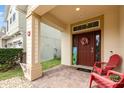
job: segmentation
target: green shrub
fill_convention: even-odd
[[[18,60],[19,60],[21,53],[22,55],[22,50],[24,49],[10,48],[6,48],[8,49],[2,48],[0,50],[0,71],[6,71],[15,66],[16,65]]]

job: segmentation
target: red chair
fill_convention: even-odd
[[[94,73],[91,73],[89,85],[90,89],[92,85],[93,80],[94,81],[98,84],[98,87],[103,88],[123,88],[124,86],[124,74],[110,70],[109,70],[106,76],[102,76],[98,74],[93,72]],[[120,76],[120,80],[117,82],[112,81],[109,76],[112,74],[115,74]]]
[[[97,72],[98,74],[102,74],[106,75],[108,70],[111,70],[117,67],[117,65],[118,67],[121,62],[121,57],[117,54],[115,54],[111,56],[108,62],[96,62],[93,67],[93,72]]]

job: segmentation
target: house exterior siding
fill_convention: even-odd
[[[6,11],[5,11],[7,15],[6,15],[5,19],[7,24],[6,25],[6,34],[1,38],[5,41],[7,42],[4,42],[3,47],[12,48],[24,48],[25,51],[25,41],[27,41],[22,39],[25,39],[26,25],[26,20],[25,22],[26,18],[26,13],[22,13],[19,11],[18,11],[16,6],[12,5],[13,6],[5,6],[10,8]]]

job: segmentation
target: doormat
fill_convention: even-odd
[[[77,70],[87,72],[91,73],[91,70],[89,69],[81,68],[77,68]]]

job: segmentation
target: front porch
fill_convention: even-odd
[[[80,63],[78,63],[78,65],[82,65],[93,66],[93,65],[97,58],[93,58],[97,56],[96,53],[96,48],[93,42],[97,42],[93,40],[95,39],[93,38],[97,36],[92,35],[96,31],[100,30],[101,31],[99,41],[100,39],[99,47],[100,45],[100,51],[97,52],[100,56],[98,61],[103,61],[107,62],[109,58],[112,54],[120,54],[123,60],[124,55],[123,54],[123,43],[119,43],[123,41],[123,20],[124,7],[122,6],[71,6],[51,6],[47,5],[47,6],[38,5],[36,6],[29,6],[27,14],[26,22],[27,22],[26,38],[27,42],[26,46],[27,50],[26,51],[27,53],[26,58],[27,56],[26,64],[25,77],[31,81],[44,76],[42,72],[43,72],[42,67],[39,62],[40,62],[40,47],[41,49],[40,42],[40,31],[42,27],[41,24],[44,23],[55,28],[59,30],[62,34],[61,39],[62,37],[61,48],[61,64],[70,66],[73,65],[73,48],[76,46],[80,45],[80,50],[78,51],[82,50],[80,54]],[[80,42],[80,37],[79,39],[78,37],[79,42],[78,44],[73,42],[74,41],[73,37],[76,33],[76,35],[81,34],[79,35],[86,33],[87,35],[88,36],[85,35],[81,38],[86,37],[87,41],[92,43],[87,43],[87,45],[92,45],[86,48],[82,48],[85,46],[81,43]],[[123,61],[122,64],[118,69],[118,71],[123,72],[124,69],[123,65]],[[83,54],[83,55],[87,54],[91,56],[84,56],[82,58],[82,54],[84,50],[89,50],[88,52]],[[79,7],[81,11],[76,11],[75,9]],[[90,37],[90,34],[87,33],[89,32],[93,32]],[[77,78],[82,78],[80,77],[79,77]]]
[[[31,82],[30,82],[26,79],[23,77],[19,78],[21,77],[14,77],[10,79],[5,80],[1,80],[0,83],[0,88],[27,88],[31,87],[36,88],[87,88],[90,86],[88,85],[90,73],[77,70],[75,67],[72,67],[63,65],[59,65],[55,67],[48,70],[44,72],[42,77],[38,78],[38,79]],[[94,85],[93,87],[95,87],[95,82]]]

